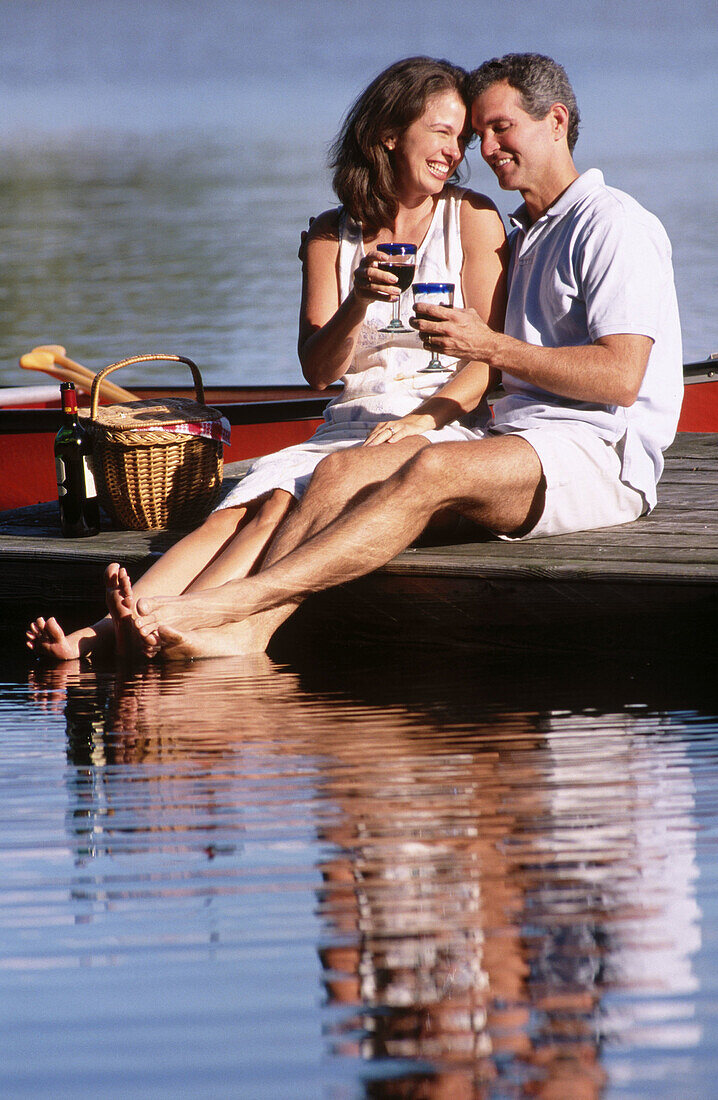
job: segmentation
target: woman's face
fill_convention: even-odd
[[[469,131],[466,106],[460,96],[452,89],[434,94],[428,99],[423,114],[398,135],[387,138],[385,144],[391,153],[398,195],[409,198],[419,194],[430,195],[440,193],[444,185],[462,160]]]

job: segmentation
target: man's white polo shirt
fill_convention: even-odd
[[[673,441],[680,410],[683,385],[681,338],[669,240],[659,220],[624,192],[605,186],[602,173],[594,168],[582,174],[534,224],[529,223],[524,205],[512,217],[510,280],[505,332],[519,340],[544,347],[566,347],[590,344],[602,336],[625,333],[643,335],[654,341],[638,400],[629,408],[580,402],[548,393],[506,373],[502,374],[506,396],[495,403],[492,430],[500,433],[545,426],[581,423],[618,448],[622,458],[622,480],[641,492],[651,508],[656,503],[656,483],[663,469],[662,451]]]

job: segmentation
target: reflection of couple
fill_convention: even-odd
[[[386,69],[356,102],[334,147],[335,187],[343,206],[316,219],[306,241],[299,349],[305,377],[316,387],[345,382],[323,425],[309,443],[261,460],[205,524],[171,549],[132,589],[124,570],[113,564],[107,574],[109,618],[67,637],[54,620],[38,619],[27,632],[30,649],[58,659],[76,657],[115,637],[149,655],[194,656],[260,652],[305,595],[370,572],[405,548],[439,515],[509,538],[535,537],[628,522],[653,508],[665,450],[675,434],[682,384],[680,335],[668,240],[659,222],[628,196],[605,186],[597,169],[578,175],[572,157],[580,116],[564,69],[540,55],[510,55],[486,63],[470,76],[447,63],[413,58]],[[380,269],[378,246],[392,239],[417,244],[417,280],[455,283],[455,307],[417,306],[417,337],[393,342],[380,335],[397,292],[395,277]],[[450,184],[472,129],[501,187],[523,195],[510,242],[508,301],[504,320],[504,236],[499,217],[489,200]],[[427,360],[422,344],[443,355],[455,372],[447,377],[418,373]],[[485,397],[490,380],[499,372],[506,392],[487,417]]]
[[[261,656],[250,661],[224,660],[178,669],[151,663],[130,679],[112,684],[110,703],[93,698],[103,682],[73,664],[32,674],[66,695],[70,762],[80,767],[76,797],[85,817],[71,821],[71,843],[81,864],[94,852],[116,860],[82,877],[83,899],[90,883],[122,900],[128,876],[117,874],[116,859],[128,854],[128,820],[152,853],[171,843],[175,872],[187,890],[196,886],[197,851],[255,842],[270,819],[275,843],[305,831],[304,812],[318,830],[318,944],[330,1006],[338,1049],[373,1063],[367,1096],[476,1097],[493,1082],[535,1096],[592,1100],[603,1094],[607,1068],[604,1046],[691,1047],[700,1037],[691,1015],[696,981],[691,958],[700,943],[696,895],[694,793],[681,730],[656,737],[656,716],[642,711],[578,715],[565,708],[565,693],[549,692],[554,710],[538,713],[522,691],[519,713],[498,713],[477,690],[456,704],[455,686],[427,670],[422,703],[406,705],[399,677],[395,696],[370,668],[343,697],[332,689],[333,679],[302,680]],[[228,919],[245,884],[240,855],[223,868],[218,888],[202,873],[203,887]],[[112,766],[98,769],[89,799],[85,772],[89,748]],[[178,887],[161,874],[149,888],[155,898]],[[98,730],[92,709],[105,715],[106,736]],[[468,667],[457,670],[456,679],[472,683]],[[143,767],[153,782],[137,783]],[[207,942],[217,923],[207,918]]]

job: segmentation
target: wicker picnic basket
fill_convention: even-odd
[[[89,418],[84,425],[92,437],[94,466],[99,502],[118,527],[138,530],[193,527],[212,509],[220,493],[223,469],[220,412],[204,405],[204,388],[199,370],[193,360],[177,355],[149,354],[133,356],[112,364],[97,373],[92,383]],[[191,369],[197,401],[182,398],[152,399],[99,407],[100,382],[111,372],[135,363],[157,360],[185,363]]]

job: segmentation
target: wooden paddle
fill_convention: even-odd
[[[36,348],[20,357],[20,366],[25,369],[38,370],[65,381],[72,381],[77,388],[89,393],[95,376],[92,371],[68,358],[63,347],[59,345],[43,345]],[[116,402],[133,401],[137,399],[135,394],[109,381],[103,381],[101,388],[101,395],[104,399]]]

